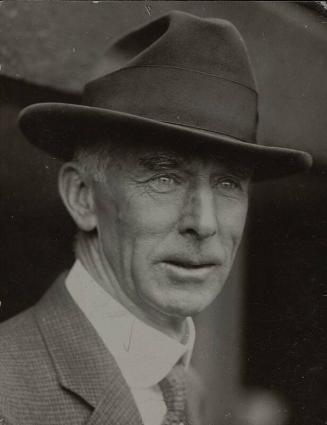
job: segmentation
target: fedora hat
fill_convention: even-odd
[[[210,145],[223,154],[241,161],[251,161],[255,168],[255,179],[263,179],[301,172],[311,167],[312,159],[310,154],[298,150],[257,145],[256,136],[258,120],[258,96],[253,72],[244,42],[238,30],[228,21],[219,19],[205,19],[179,11],[173,11],[127,34],[113,43],[102,62],[97,66],[96,77],[85,86],[82,104],[42,103],[29,106],[22,111],[19,118],[20,127],[25,136],[34,144],[54,156],[65,160],[70,159],[76,146],[94,143],[99,140],[122,140],[127,137],[136,142],[146,139],[152,143],[167,140],[186,149],[196,142]]]

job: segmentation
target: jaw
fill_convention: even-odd
[[[152,286],[150,291],[144,291],[139,295],[142,297],[144,305],[150,306],[153,311],[163,317],[172,318],[184,319],[189,316],[197,315],[210,305],[219,294],[224,286],[225,280],[224,276],[214,275],[207,281],[200,282],[196,279],[192,281],[178,281],[169,279],[165,276],[151,281],[156,283]]]

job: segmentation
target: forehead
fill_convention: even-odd
[[[155,170],[158,168],[176,168],[180,169],[193,167],[198,165],[207,166],[214,169],[221,169],[234,171],[245,177],[250,177],[253,168],[250,163],[245,161],[239,156],[224,153],[218,151],[211,146],[198,144],[191,146],[177,147],[170,144],[157,145],[143,144],[137,145],[124,146],[119,156],[131,166]]]

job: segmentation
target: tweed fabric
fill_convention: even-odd
[[[50,290],[36,306],[2,325],[0,329],[0,417],[4,418],[6,425],[75,425],[79,424],[96,425],[113,425],[142,424],[141,418],[129,389],[115,361],[82,313],[71,298],[64,285],[64,279],[60,278]]]
[[[186,380],[185,367],[181,364],[177,364],[163,380],[159,384],[164,397],[165,402],[167,407],[167,412],[161,425],[178,425],[185,420],[186,396]]]
[[[142,425],[142,421],[131,392],[114,359],[81,311],[77,306],[66,289],[64,283],[65,276],[61,276],[45,295],[35,306],[4,323],[0,327],[0,413],[1,425]],[[192,415],[199,416],[200,395],[194,386],[195,393],[192,403]]]

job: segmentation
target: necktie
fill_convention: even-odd
[[[159,384],[161,390],[167,407],[167,412],[163,420],[162,425],[179,425],[185,421],[186,399],[186,378],[185,367],[181,364],[176,364],[171,371]]]

